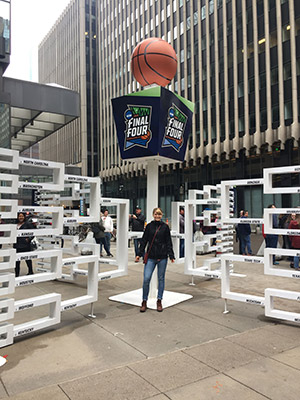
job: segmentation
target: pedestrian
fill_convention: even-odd
[[[289,230],[295,229],[300,230],[300,216],[293,213],[292,215],[291,213],[291,219],[288,229],[289,227]],[[290,237],[291,245],[292,249],[300,249],[300,236],[296,235],[290,235]],[[293,265],[292,263],[289,265],[297,270],[299,270],[299,256],[294,256],[294,261]]]
[[[157,264],[158,285],[157,304],[157,311],[160,312],[163,310],[162,303],[165,281],[165,275],[168,258],[168,256],[173,264],[174,260],[175,260],[169,226],[162,221],[163,211],[159,208],[154,208],[153,213],[154,220],[147,224],[146,228],[140,243],[139,252],[134,262],[139,262],[140,258],[144,253],[146,246],[148,247],[144,257],[144,264],[143,293],[142,304],[139,312],[145,312],[147,308],[147,303],[149,291],[149,286],[153,272]]]
[[[185,230],[185,211],[183,206],[180,206],[179,211],[179,232],[180,234],[184,234]],[[184,257],[184,238],[180,238],[180,242],[179,255],[180,258]]]
[[[102,219],[100,218],[99,222],[95,223],[94,222],[91,226],[92,233],[93,232],[96,243],[100,245],[100,256],[103,257],[102,250],[101,252],[101,247],[104,246],[104,248],[108,257],[112,255],[109,250],[107,246],[107,242],[105,236],[105,230]]]
[[[251,234],[251,228],[249,223],[239,223],[238,225],[239,239],[241,242],[241,250],[243,255],[252,255],[251,242],[250,236]],[[248,212],[246,209],[242,218],[244,219],[248,218]]]
[[[105,238],[109,255],[112,257],[114,257],[113,256],[110,251],[110,244],[111,238],[113,231],[114,227],[113,226],[113,222],[112,218],[108,215],[109,213],[107,209],[105,209],[102,218],[101,216],[105,230],[104,232],[105,234]],[[102,246],[100,243],[100,253],[102,253]]]
[[[13,246],[16,250],[17,253],[24,252],[28,252],[32,251],[31,246],[31,241],[33,240],[34,236],[26,236],[21,237],[17,237],[17,241],[16,242]],[[28,221],[27,221],[25,216],[24,213],[20,212],[17,217],[17,230],[26,230],[35,229],[34,225]],[[28,268],[28,272],[27,275],[32,275],[33,273],[32,261],[30,258],[29,260],[25,260]],[[20,274],[20,261],[16,261],[15,271],[15,275],[17,278]]]
[[[291,215],[289,214],[281,214],[279,217],[278,225],[280,229],[283,229],[287,230],[289,226],[291,219]],[[283,249],[291,249],[291,243],[290,239],[288,235],[282,235],[283,241]],[[293,261],[293,258],[289,256],[286,257],[288,261]]]
[[[278,235],[274,234],[266,234],[265,237],[266,248],[277,248],[278,240]],[[273,228],[278,228],[278,217],[276,214],[272,214]],[[280,264],[276,261],[275,256],[273,253],[273,265],[277,265]],[[271,204],[267,207],[270,208],[276,208],[274,204]]]
[[[236,242],[240,243],[239,244],[239,254],[243,254],[242,249],[242,242],[240,238],[238,226],[238,224],[235,225],[236,237]],[[239,218],[243,218],[244,214],[244,210],[240,210],[239,214]]]
[[[138,204],[135,208],[135,212],[129,216],[129,223],[132,227],[132,231],[137,232],[143,232],[144,230],[146,217],[142,214],[142,212],[141,208]],[[140,243],[141,238],[135,238],[134,240],[135,258],[138,254],[138,251]]]

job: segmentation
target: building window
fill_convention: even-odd
[[[186,21],[186,28],[188,31],[191,27],[191,17],[189,16]]]
[[[180,63],[183,63],[184,61],[184,49],[181,49],[180,52]]]
[[[173,33],[174,37],[174,40],[177,39],[177,26],[175,26],[174,29]]]
[[[180,34],[181,36],[184,32],[184,22],[181,22],[180,25]]]
[[[242,82],[241,81],[238,85],[238,97],[240,98],[244,96],[244,83]]]
[[[185,86],[185,82],[184,78],[181,78],[181,91],[183,91]]]
[[[286,25],[282,27],[282,41],[284,42],[289,40],[290,38],[290,25]]]
[[[292,103],[290,102],[284,104],[284,116],[285,120],[287,120],[292,119]]]
[[[291,78],[291,64],[290,62],[285,64],[284,63],[283,70],[284,80],[287,80]]]
[[[244,132],[245,129],[244,124],[244,118],[245,117],[241,116],[238,121],[239,132]]]
[[[206,17],[206,6],[204,5],[201,9],[201,20],[204,20]]]
[[[276,68],[272,68],[271,71],[271,85],[273,85],[277,83],[278,83],[278,67],[274,67]]]

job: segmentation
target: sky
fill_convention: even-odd
[[[11,51],[10,64],[5,73],[6,76],[18,79],[33,81],[38,82],[38,46],[71,0],[11,0]]]

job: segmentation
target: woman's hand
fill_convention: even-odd
[[[174,263],[175,261],[175,259],[171,259],[171,263]]]
[[[140,258],[139,256],[136,256],[135,261],[136,263],[139,262]]]

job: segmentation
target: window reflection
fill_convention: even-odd
[[[0,0],[0,56],[5,56],[5,53],[9,54],[10,52],[10,1]]]

